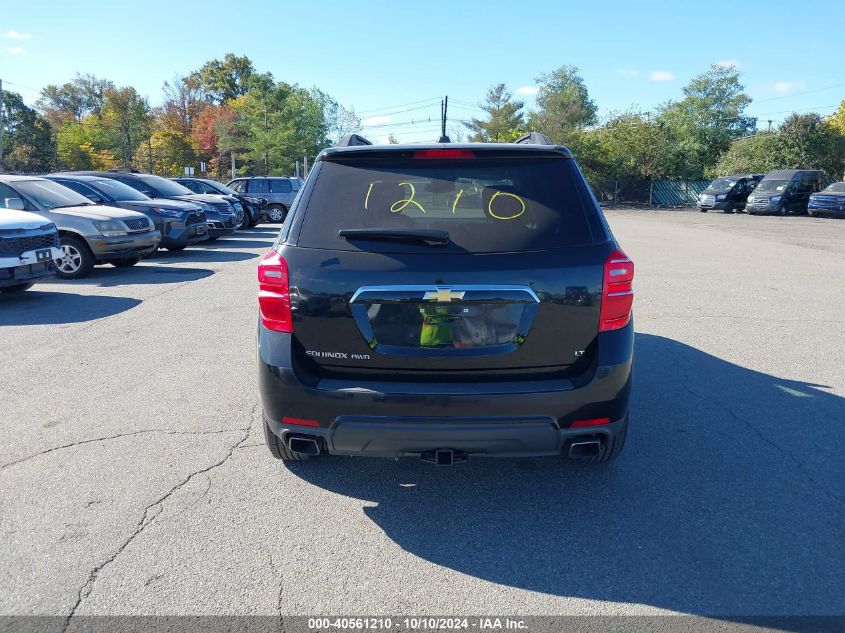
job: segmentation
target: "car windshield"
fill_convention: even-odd
[[[217,182],[209,180],[203,181],[216,190],[219,194],[232,195],[239,196],[240,194],[227,186]]]
[[[88,183],[92,186],[117,201],[141,201],[150,200],[149,197],[137,190],[121,182],[109,179],[101,179]]]
[[[758,192],[781,192],[785,190],[790,181],[786,180],[762,180],[755,190]]]
[[[166,196],[175,196],[192,195],[194,192],[180,184],[162,177],[153,175],[142,175],[141,177],[147,185],[156,190],[159,195]]]
[[[831,184],[823,191],[828,192],[845,193],[845,182],[839,182]]]
[[[711,182],[705,191],[713,193],[724,193],[730,191],[735,185],[737,181],[733,179],[725,178],[720,178]]]
[[[57,208],[93,204],[90,200],[78,193],[58,183],[44,179],[34,179],[17,181],[13,184],[19,191],[31,199],[38,205],[48,210]]]
[[[431,246],[398,244],[386,240],[340,239],[339,231],[347,229],[370,229],[374,232],[447,232],[451,249],[477,253],[539,250],[592,243],[593,237],[587,215],[588,193],[580,188],[577,168],[572,160],[555,158],[443,161],[435,160],[372,160],[344,163],[324,161],[307,207],[299,244],[306,247],[355,250],[359,247],[387,253],[393,249],[431,251]]]

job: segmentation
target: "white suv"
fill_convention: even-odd
[[[55,261],[62,259],[63,253],[59,245],[59,236],[56,226],[43,216],[23,211],[1,208],[0,213],[0,292],[5,293],[21,292],[31,287],[35,281],[56,275]]]

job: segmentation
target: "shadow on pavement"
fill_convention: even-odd
[[[438,468],[418,461],[334,458],[287,464],[290,471],[306,481],[340,494],[378,503],[362,511],[404,550],[431,562],[487,581],[554,595],[639,604],[738,621],[757,615],[840,615],[844,613],[845,551],[843,499],[845,426],[845,400],[816,385],[783,379],[744,368],[673,340],[654,335],[638,334],[632,423],[627,446],[618,460],[605,466],[584,466],[559,459],[523,460],[478,460],[450,468]]]
[[[0,296],[0,326],[9,325],[49,325],[86,322],[114,315],[132,308],[141,303],[141,299],[96,295],[83,295],[67,292],[55,292],[39,291],[38,286],[20,294]]]
[[[199,268],[180,268],[140,263],[130,268],[116,268],[108,266],[96,266],[89,275],[81,279],[75,280],[62,280],[57,283],[70,286],[78,286],[95,285],[103,287],[176,283],[199,280],[213,275],[215,271]]]
[[[258,257],[258,254],[239,251],[229,251],[220,249],[208,248],[190,248],[179,252],[159,251],[143,261],[148,262],[163,262],[170,261],[182,263],[205,262],[209,263],[220,262],[234,262],[243,261]]]
[[[256,248],[263,247],[270,248],[274,243],[274,241],[253,239],[224,238],[226,239],[220,239],[203,246],[205,248],[215,249],[218,248]],[[239,233],[237,237],[241,237]]]

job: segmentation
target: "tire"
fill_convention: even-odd
[[[310,460],[311,456],[291,451],[290,449],[283,444],[282,440],[275,435],[271,429],[265,416],[264,421],[264,430],[265,438],[268,448],[275,459],[286,461],[305,461]]]
[[[175,245],[173,246],[169,246],[165,247],[167,251],[172,252],[179,252],[184,250],[187,246],[188,245]]]
[[[283,206],[279,205],[274,205],[268,208],[267,212],[269,216],[269,221],[272,223],[279,223],[283,222],[285,218],[287,213],[287,209]]]
[[[728,206],[724,209],[724,213],[727,214],[734,214],[734,210],[733,207],[729,206]]]
[[[133,258],[127,259],[116,260],[109,262],[112,266],[119,268],[125,268],[132,267],[140,261],[140,258]]]
[[[25,282],[27,283],[22,283],[5,287],[0,289],[0,293],[5,294],[13,294],[23,292],[33,287],[34,283],[30,282]]]
[[[807,212],[808,216],[811,217],[815,217],[815,211],[813,210],[808,209]]]
[[[618,433],[614,437],[611,445],[605,446],[605,450],[600,455],[583,460],[578,460],[584,463],[596,465],[599,464],[605,464],[617,458],[622,451],[626,441],[628,429],[629,413],[626,415]]]
[[[60,236],[60,246],[64,253],[64,257],[56,262],[57,272],[58,277],[64,279],[76,279],[84,277],[90,273],[96,263],[93,255],[85,240],[77,236],[65,234]]]
[[[707,213],[708,211],[708,209],[703,208],[699,208],[700,212],[703,213]]]

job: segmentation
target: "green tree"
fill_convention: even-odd
[[[831,124],[840,134],[845,135],[845,99],[840,104],[840,105],[836,113],[831,116],[829,120]]]
[[[783,168],[816,168],[824,170],[830,177],[841,178],[845,169],[845,138],[834,125],[815,113],[809,114],[791,114],[778,128],[779,150],[779,157],[783,164]]]
[[[718,163],[707,170],[706,174],[708,178],[746,173],[765,173],[784,167],[781,161],[780,152],[780,144],[777,132],[766,132],[734,141],[726,153],[722,155]]]
[[[215,59],[207,62],[199,69],[190,75],[211,102],[218,104],[223,104],[246,94],[249,90],[251,81],[256,74],[252,61],[246,56],[237,56],[229,52],[222,60]]]
[[[88,74],[82,75],[77,73],[73,80],[62,85],[46,85],[37,104],[56,130],[66,119],[74,119],[79,122],[90,113],[99,114],[103,106],[106,91],[115,88],[113,82]]]
[[[751,100],[740,80],[740,74],[734,66],[726,67],[713,64],[709,70],[693,78],[684,89],[684,99],[664,105],[659,112],[657,121],[667,139],[670,150],[664,158],[664,171],[681,178],[701,178],[706,170],[717,163],[721,155],[727,151],[734,140],[754,133],[757,120],[744,114]]]
[[[184,174],[184,168],[190,166],[196,166],[197,160],[196,154],[188,136],[182,132],[174,130],[155,130],[148,140],[140,145],[136,151],[134,158],[134,164],[159,175],[166,176],[178,176]]]
[[[551,72],[540,75],[536,80],[540,88],[537,97],[537,111],[530,114],[529,121],[531,129],[543,132],[556,142],[570,145],[577,132],[597,122],[597,106],[590,98],[586,85],[576,66],[564,65]]]
[[[473,133],[469,140],[475,142],[509,142],[514,140],[524,133],[525,123],[522,112],[523,102],[514,100],[511,93],[507,91],[505,84],[501,83],[492,87],[487,93],[485,103],[478,106],[486,112],[489,118],[484,120],[474,118],[469,122],[465,124]]]
[[[3,137],[4,155],[4,165],[6,170],[21,172],[39,172],[51,169],[54,163],[55,149],[50,126],[46,119],[35,110],[27,106],[19,94],[6,91],[4,95],[3,106],[3,127],[0,131]]]
[[[107,89],[102,110],[101,121],[109,142],[109,148],[123,159],[125,165],[131,165],[133,156],[143,141],[149,139],[151,119],[149,106],[145,98],[141,97],[133,87]]]

